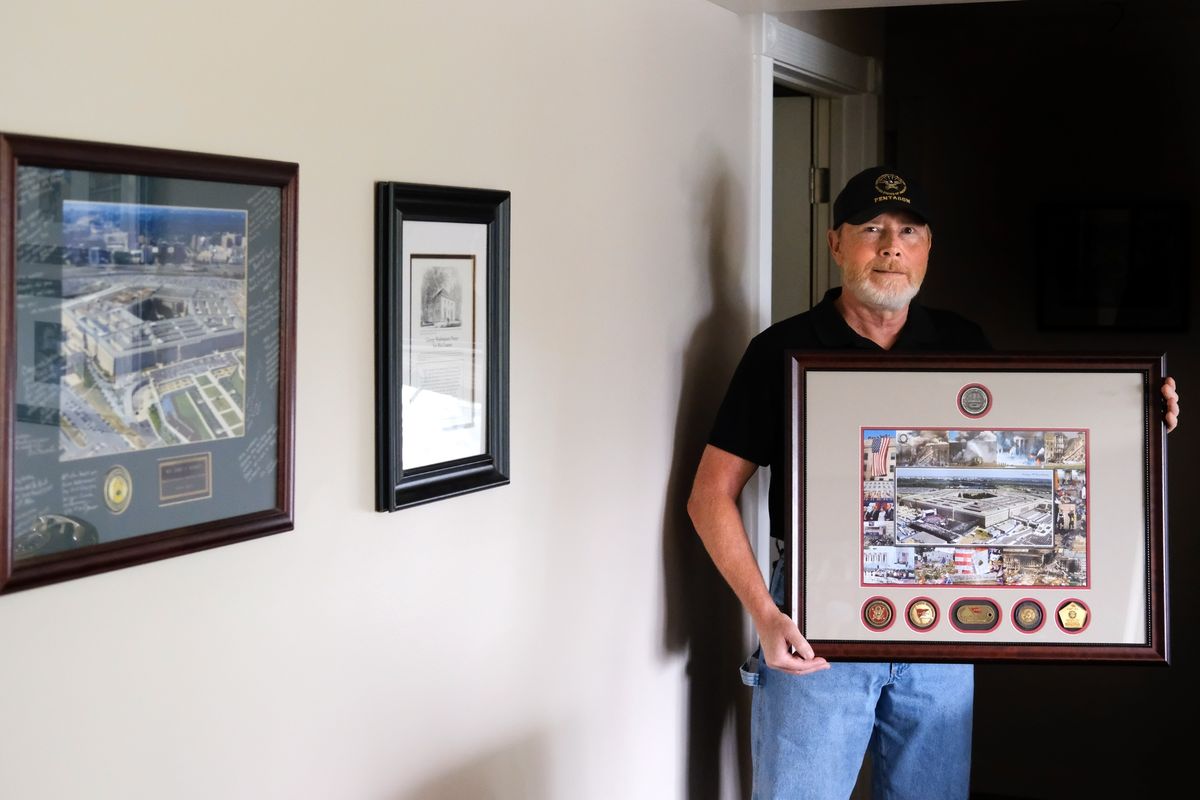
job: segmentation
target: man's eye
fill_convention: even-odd
[[[903,233],[908,234],[915,233],[915,228],[906,226],[902,230]]]
[[[865,226],[863,230],[867,232],[873,233],[878,231],[880,229],[876,226]]]

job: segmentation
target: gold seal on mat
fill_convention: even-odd
[[[919,599],[912,602],[907,608],[907,618],[912,626],[920,630],[925,630],[930,628],[936,623],[938,616],[936,608],[929,600]]]
[[[1031,600],[1027,600],[1018,604],[1013,613],[1013,619],[1018,628],[1025,631],[1033,631],[1041,626],[1043,619],[1043,610],[1037,603]]]
[[[872,629],[881,630],[887,628],[892,622],[894,614],[893,608],[887,600],[878,598],[869,602],[863,609],[863,619],[866,625]]]
[[[115,466],[106,473],[103,488],[103,495],[106,505],[112,513],[119,514],[126,510],[132,497],[132,479],[127,469],[122,466]]]
[[[1088,609],[1077,601],[1071,600],[1060,606],[1057,613],[1060,625],[1064,630],[1071,631],[1081,630],[1087,625]]]

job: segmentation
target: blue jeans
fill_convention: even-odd
[[[972,724],[973,666],[960,664],[837,663],[827,670],[801,677],[775,671],[762,663],[747,682],[755,684],[752,711],[752,742],[755,800],[846,799],[853,790],[865,751],[870,750],[873,761],[874,800],[953,800],[968,797]]]

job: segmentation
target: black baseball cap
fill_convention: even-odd
[[[886,211],[906,211],[929,223],[924,194],[910,181],[895,169],[887,166],[875,166],[862,171],[849,180],[834,202],[832,227],[836,229],[844,223],[861,224]]]

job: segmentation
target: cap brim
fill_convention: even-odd
[[[885,212],[901,212],[909,214],[915,217],[926,225],[930,224],[928,216],[914,208],[910,204],[899,201],[888,200],[873,205],[847,217],[844,222],[852,224],[862,224]]]

